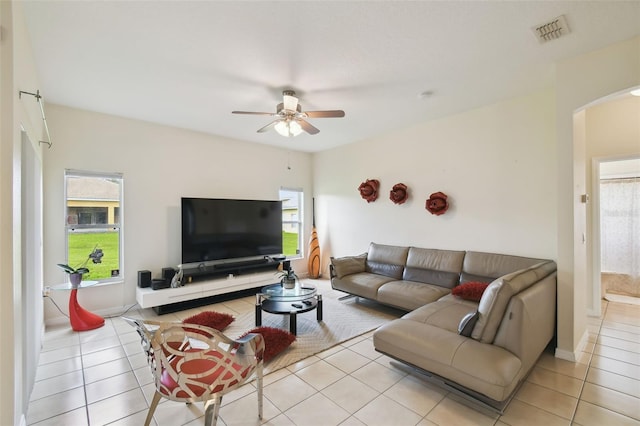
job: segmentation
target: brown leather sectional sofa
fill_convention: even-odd
[[[502,412],[545,348],[554,337],[556,313],[556,263],[548,260],[472,251],[458,251],[371,244],[366,254],[333,259],[330,265],[332,288],[409,311],[406,315],[379,328],[373,336],[375,349],[418,370],[435,383],[493,409]],[[453,288],[469,282],[489,283],[479,302],[470,301],[451,294]]]

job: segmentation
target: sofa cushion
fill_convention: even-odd
[[[347,275],[363,272],[365,271],[365,263],[367,258],[367,254],[365,253],[358,256],[351,256],[336,258],[331,257],[331,263],[333,267],[334,272],[337,278],[341,278]]]
[[[402,318],[425,324],[429,324],[456,334],[458,333],[458,327],[462,319],[470,312],[475,312],[477,309],[477,303],[451,298],[441,298],[441,299],[418,308],[404,315]]]
[[[452,294],[463,299],[472,301],[479,302],[485,290],[489,284],[488,282],[477,282],[473,281],[464,283],[457,286],[452,289]]]
[[[401,279],[406,261],[409,248],[407,247],[386,245],[371,243],[368,252],[366,262],[366,272],[382,275],[396,279]]]
[[[540,259],[482,252],[467,251],[464,259],[462,273],[460,279],[460,283],[471,281],[490,282],[502,276],[531,266],[545,261],[545,259]]]
[[[437,300],[443,296],[449,293],[449,289],[438,286],[418,282],[399,280],[401,281],[391,281],[384,284],[378,289],[377,301],[386,304],[410,311]]]
[[[388,282],[393,280],[392,278],[382,275],[374,274],[367,272],[363,272],[345,276],[342,278],[332,278],[332,288],[348,293],[375,300],[377,298],[378,288]]]
[[[375,349],[381,352],[435,374],[497,401],[502,401],[509,397],[524,374],[520,360],[513,354],[503,348],[494,345],[484,344],[458,334],[457,329],[452,332],[433,325],[423,323],[409,319],[405,316],[382,326],[375,331],[373,339]]]
[[[405,269],[403,275],[403,280],[423,282],[448,288],[452,288],[458,283],[465,255],[465,251],[455,251],[419,248],[411,247],[408,253]]]
[[[484,343],[492,343],[505,312],[508,303],[512,296],[519,293],[538,281],[553,273],[556,269],[556,264],[552,261],[546,261],[524,269],[513,272],[495,280],[487,287],[479,303],[478,308],[480,315],[472,333],[471,337]]]

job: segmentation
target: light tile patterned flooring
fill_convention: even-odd
[[[374,351],[370,332],[264,377],[264,425],[384,425],[545,425],[640,425],[640,306],[603,301],[603,318],[589,318],[589,343],[577,363],[568,362],[544,353],[502,417],[464,403],[459,398],[391,366],[390,359]],[[103,328],[75,334],[67,325],[48,328],[27,416],[29,425],[142,425],[154,390],[150,373],[134,330],[117,317],[108,319]],[[258,425],[256,394],[254,384],[248,384],[224,397],[218,425]],[[164,400],[156,409],[155,420],[158,426],[203,425],[203,404],[188,405]],[[200,308],[240,314],[253,309],[254,297],[249,297]],[[180,320],[195,312],[191,310],[162,316],[162,320]],[[140,310],[127,313],[132,316],[156,317],[152,310]],[[317,280],[322,293],[332,292],[327,280]]]

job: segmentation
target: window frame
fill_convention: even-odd
[[[279,190],[279,200],[283,202],[283,192],[296,193],[298,200],[298,220],[285,220],[283,214],[282,225],[283,233],[285,229],[285,225],[295,225],[298,229],[298,253],[294,255],[287,255],[287,259],[303,259],[305,254],[304,245],[304,192],[302,188],[282,187]],[[284,204],[283,206],[283,211],[284,213]],[[283,251],[284,253],[284,246]]]
[[[65,169],[64,174],[64,200],[63,204],[64,212],[65,252],[66,263],[69,264],[69,235],[76,229],[117,229],[118,233],[118,276],[93,279],[90,276],[91,281],[96,281],[102,284],[115,283],[119,283],[124,281],[124,226],[123,222],[124,200],[124,178],[123,173],[113,172],[100,172],[70,169]],[[109,179],[117,180],[119,184],[119,202],[117,207],[115,207],[115,215],[118,219],[118,223],[108,224],[70,224],[68,220],[69,207],[68,206],[68,178],[70,177]]]

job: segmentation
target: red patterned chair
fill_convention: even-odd
[[[255,374],[257,379],[258,408],[259,418],[262,419],[262,383],[263,359],[265,348],[263,337],[259,334],[250,334],[235,341],[216,330],[202,325],[123,318],[130,324],[137,329],[153,375],[156,389],[144,426],[149,425],[161,397],[172,400],[189,403],[205,401],[205,425],[212,426],[216,424],[223,395],[242,385]]]

